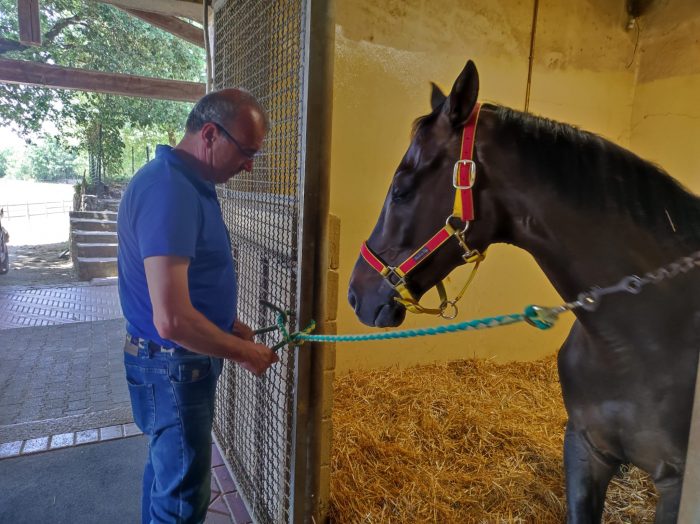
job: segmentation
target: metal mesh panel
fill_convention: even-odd
[[[214,84],[216,88],[243,87],[254,95],[268,112],[272,124],[263,149],[251,173],[241,173],[218,191],[223,213],[230,232],[239,279],[239,318],[255,328],[274,323],[273,315],[258,304],[263,298],[285,309],[297,310],[297,235],[300,209],[298,194],[301,172],[302,123],[301,106],[304,74],[305,0],[231,0],[216,5],[215,22]],[[285,349],[279,351],[280,361],[260,379],[228,362],[220,381],[217,396],[216,435],[254,520],[259,523],[290,522],[292,449],[294,409],[293,396],[296,375],[294,355]],[[272,346],[273,340],[263,341]]]

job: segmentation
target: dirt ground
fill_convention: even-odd
[[[69,284],[78,284],[79,282],[73,268],[72,262],[68,254],[63,255],[68,249],[68,242],[59,242],[59,243],[36,245],[9,245],[10,263],[10,269],[8,273],[0,276],[0,286],[35,286]]]

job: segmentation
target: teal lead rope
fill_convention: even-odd
[[[280,309],[267,301],[260,302],[277,313],[276,324],[255,331],[256,335],[278,330],[283,339],[271,348],[275,351],[288,344],[298,346],[305,342],[352,342],[406,338],[437,335],[465,331],[486,329],[509,325],[525,321],[536,328],[544,330],[552,327],[558,318],[560,313],[570,310],[569,305],[554,307],[544,307],[532,305],[526,307],[523,313],[496,316],[461,322],[443,326],[386,332],[351,335],[314,335],[310,333],[317,327],[314,320],[303,330],[290,333],[287,328],[289,312]]]
[[[288,318],[291,312],[282,310],[268,302],[261,300],[261,304],[277,312],[276,324],[257,330],[256,334],[268,333],[277,330],[281,333],[283,339],[270,349],[276,350],[288,344],[300,346],[303,342],[351,342],[405,338],[435,335],[463,331],[485,329],[518,323],[524,321],[533,326],[542,330],[551,328],[558,319],[560,314],[580,307],[589,312],[595,311],[605,296],[618,293],[639,294],[647,284],[657,284],[667,279],[673,278],[700,266],[700,250],[685,257],[681,257],[666,265],[645,273],[642,277],[635,275],[627,275],[615,284],[607,287],[594,286],[587,291],[580,293],[575,301],[566,303],[555,307],[545,307],[534,305],[527,306],[523,313],[490,317],[431,328],[404,330],[369,334],[349,335],[311,335],[316,326],[314,320],[303,330],[291,333],[287,330]]]

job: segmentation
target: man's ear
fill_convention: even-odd
[[[207,121],[203,126],[200,131],[200,135],[206,144],[210,146],[214,139],[218,130],[217,130],[215,125]]]
[[[470,59],[456,80],[448,97],[448,103],[443,106],[454,128],[463,127],[471,114],[477,101],[479,88],[479,82],[478,73],[475,65]]]
[[[431,98],[430,96],[431,109],[434,111],[442,105],[447,97],[435,83],[431,82]]]

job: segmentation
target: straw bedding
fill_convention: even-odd
[[[562,458],[563,435],[566,422],[554,357],[535,362],[520,362],[501,365],[482,360],[469,360],[409,368],[352,372],[336,379],[331,482],[331,520],[336,523],[502,523],[556,523],[565,521],[564,480]],[[604,521],[611,523],[631,523],[652,522],[656,495],[649,478],[636,468],[625,468],[612,482],[608,491]]]

